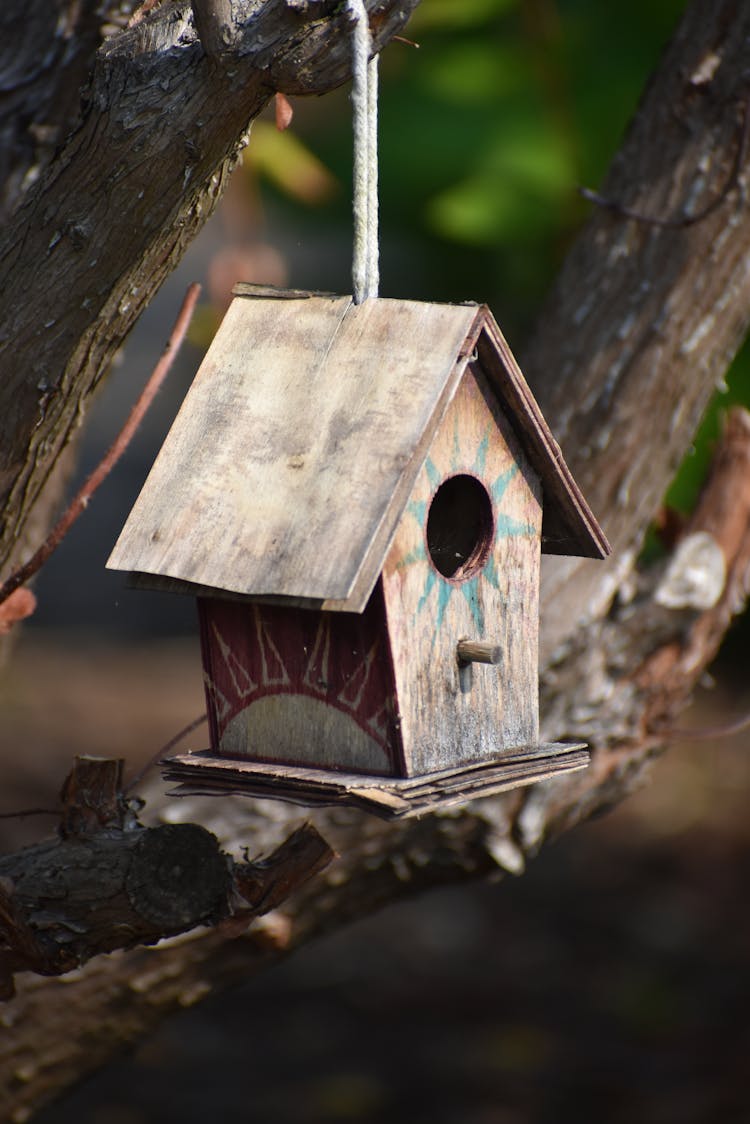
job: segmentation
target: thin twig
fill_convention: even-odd
[[[158,763],[160,759],[178,744],[185,737],[206,722],[208,715],[204,713],[189,723],[160,748],[134,776],[123,790],[125,794],[131,792],[151,769]],[[0,813],[0,819],[20,818],[39,815],[61,815],[62,808],[55,809],[36,808],[13,812]]]
[[[182,729],[154,754],[129,782],[125,789],[126,794],[131,792],[141,781],[144,777],[161,759],[167,753],[185,737],[207,721],[208,715],[204,713]]]
[[[13,812],[0,813],[0,819],[21,818],[42,815],[46,815],[61,816],[61,808],[54,809],[34,808]]]
[[[189,287],[165,350],[133,408],[121,431],[100,463],[87,479],[62,516],[39,548],[29,560],[12,574],[0,587],[0,605],[17,589],[37,573],[61,542],[71,527],[81,514],[96,491],[125,451],[174,362],[188,329],[200,291],[200,285],[194,283]]]
[[[750,713],[731,723],[714,726],[691,728],[674,728],[668,731],[669,739],[679,739],[683,741],[701,741],[729,737],[750,728]]]
[[[581,186],[578,190],[584,199],[618,215],[651,226],[676,229],[687,228],[704,220],[717,210],[737,184],[746,159],[750,142],[750,97],[746,97],[744,105],[743,118],[740,126],[738,146],[732,168],[724,186],[717,196],[700,211],[693,215],[670,219],[646,215],[615,200],[606,197],[591,189]]]

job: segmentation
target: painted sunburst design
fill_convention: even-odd
[[[382,639],[373,626],[372,613],[337,615],[335,626],[330,613],[304,614],[280,607],[253,605],[242,607],[230,602],[209,601],[202,604],[206,685],[209,704],[214,716],[216,747],[229,756],[251,756],[297,763],[325,764],[329,744],[338,747],[339,757],[329,763],[383,773],[390,770],[390,731],[394,709],[387,665],[382,656]]]
[[[449,472],[441,472],[428,455],[424,467],[431,489],[431,497],[426,500],[411,500],[406,510],[416,520],[422,532],[419,544],[400,559],[397,565],[398,570],[416,563],[426,563],[424,583],[417,606],[418,613],[425,607],[433,592],[437,588],[436,631],[439,631],[452,596],[457,594],[465,598],[479,635],[484,633],[484,617],[479,590],[479,582],[485,580],[497,591],[500,587],[494,549],[489,550],[486,562],[481,569],[463,578],[447,578],[440,574],[430,559],[426,539],[426,530],[429,508],[439,487],[454,475],[463,474],[474,476],[486,487],[492,502],[494,526],[493,545],[501,538],[537,535],[536,528],[532,524],[519,520],[501,509],[510,485],[519,472],[519,465],[515,462],[501,472],[490,483],[485,480],[487,455],[494,428],[493,422],[488,425],[477,447],[472,463],[468,464],[461,450],[458,418],[455,419],[452,453]]]
[[[377,688],[373,691],[369,683],[376,665],[380,642],[379,637],[362,653],[358,662],[344,674],[331,664],[331,624],[329,614],[320,614],[311,647],[303,649],[303,659],[294,667],[284,661],[258,606],[253,606],[251,611],[254,622],[253,651],[255,671],[260,670],[256,680],[248,669],[248,663],[239,659],[233,646],[222,634],[216,624],[212,624],[211,631],[223,671],[221,679],[231,690],[221,690],[207,674],[205,678],[216,704],[217,716],[223,725],[258,699],[276,695],[306,695],[348,714],[383,746],[387,740],[385,713],[386,707],[379,695]],[[374,710],[366,706],[373,696],[379,700]]]

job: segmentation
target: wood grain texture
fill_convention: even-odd
[[[67,974],[98,954],[158,941],[163,938],[240,916],[245,924],[253,914],[266,911],[333,858],[330,848],[310,824],[293,834],[271,855],[254,863],[235,863],[220,847],[216,836],[197,824],[175,824],[145,827],[139,822],[135,805],[121,788],[123,760],[79,756],[60,793],[61,815],[57,837],[0,857],[0,1000],[14,996],[14,973],[28,971],[48,976]]]
[[[419,453],[440,419],[439,406],[457,375],[456,362],[478,312],[476,308],[390,300],[368,301],[356,308],[348,298],[328,299],[287,300],[235,299],[204,361],[108,563],[109,567],[155,573],[246,594],[334,600],[350,610],[362,611],[379,573],[385,549],[421,463]],[[357,581],[356,598],[348,600]]]
[[[502,650],[500,646],[490,642],[463,640],[459,640],[457,647],[457,658],[460,663],[471,663],[475,662],[496,665],[500,663],[502,658]]]
[[[73,970],[97,953],[154,941],[205,924],[217,922],[230,914],[231,871],[214,836],[198,825],[164,825],[156,828],[102,831],[95,839],[78,837],[46,841],[12,855],[0,857],[0,977],[31,968],[53,976]]]
[[[589,753],[583,745],[571,743],[551,743],[517,748],[500,761],[484,762],[448,768],[417,777],[403,778],[364,778],[355,774],[264,763],[232,761],[201,753],[176,756],[165,761],[165,777],[179,783],[174,795],[240,795],[266,797],[312,806],[336,805],[360,809],[387,820],[399,820],[465,804],[472,800],[496,794],[586,768],[589,762]]]
[[[558,448],[490,312],[483,308],[380,299],[355,307],[347,297],[237,297],[228,311],[110,558],[109,567],[245,595],[318,601],[331,609],[363,611],[424,456],[482,329],[478,347],[501,402],[545,487],[547,545],[552,551],[604,556],[609,546],[565,465]]]
[[[90,0],[26,0],[15,4],[7,0],[0,8],[0,85],[3,95],[0,105],[0,223],[6,222],[13,208],[28,188],[31,168],[35,180],[44,171],[79,112],[80,90],[101,37],[101,25],[111,4]]]
[[[537,650],[541,488],[485,380],[474,370],[467,372],[428,453],[385,562],[383,582],[401,716],[407,774],[416,775],[458,764],[491,759],[514,746],[535,744],[538,739]],[[461,581],[442,577],[431,560],[425,531],[431,502],[444,480],[463,473],[482,481],[491,500],[495,527],[494,542],[482,569]],[[475,668],[470,689],[463,691],[455,646],[467,637],[498,645],[504,654],[500,665]]]
[[[390,650],[386,633],[382,592],[378,586],[363,614],[315,612],[291,608],[203,599],[199,603],[203,657],[212,749],[221,755],[378,774],[401,775],[403,768]]]

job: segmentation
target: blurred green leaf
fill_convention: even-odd
[[[517,7],[520,0],[444,0],[423,0],[411,18],[409,26],[409,32],[420,33],[429,30],[443,30],[454,31],[459,28],[475,26]]]
[[[483,41],[465,40],[454,43],[440,52],[431,52],[421,69],[421,86],[425,95],[460,106],[485,105],[489,101],[505,97],[522,89],[529,78],[529,70],[519,52],[493,38]]]
[[[562,199],[572,194],[575,181],[574,171],[566,144],[541,118],[532,116],[526,119],[518,113],[506,130],[499,130],[489,138],[478,171],[435,196],[427,205],[427,215],[435,230],[443,236],[476,243],[530,242],[553,233],[560,223]]]

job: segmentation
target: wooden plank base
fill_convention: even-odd
[[[242,795],[283,800],[304,805],[335,805],[356,807],[386,819],[398,819],[424,814],[584,768],[590,763],[590,754],[582,743],[547,743],[537,746],[521,747],[501,759],[405,778],[373,776],[218,757],[208,751],[172,757],[162,762],[164,779],[179,782],[172,795]]]

